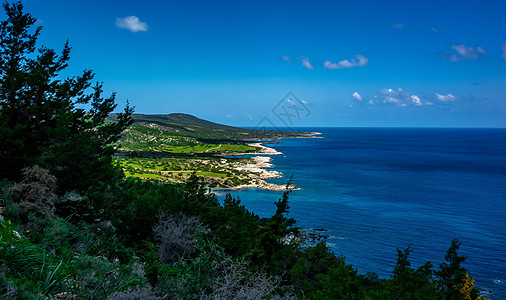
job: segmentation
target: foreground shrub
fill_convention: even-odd
[[[38,166],[23,168],[23,178],[22,182],[14,184],[7,188],[7,192],[11,201],[17,208],[17,212],[19,217],[26,219],[30,213],[40,216],[54,217],[55,205],[56,201],[58,198],[56,192],[56,177],[50,174],[49,171]]]
[[[145,286],[147,287],[137,287],[131,290],[126,291],[122,292],[116,292],[112,294],[107,297],[108,300],[155,300],[164,299],[162,298],[157,296],[150,286]]]
[[[159,256],[163,263],[170,264],[175,262],[180,258],[186,255],[189,255],[194,252],[197,239],[197,237],[208,232],[209,231],[197,218],[189,217],[180,214],[178,215],[160,215],[159,219],[153,228],[155,238],[159,243]]]
[[[28,299],[37,299],[67,290],[64,281],[66,277],[65,270],[65,265],[66,259],[57,259],[50,256],[40,245],[34,244],[28,239],[19,233],[19,229],[9,221],[1,221],[0,234],[0,267],[3,286],[0,284],[0,294],[9,295],[15,295],[11,298]]]
[[[251,271],[251,268],[247,262],[243,260],[235,260],[228,258],[221,262],[213,261],[213,269],[218,271],[215,278],[210,285],[209,293],[201,298],[212,299],[264,299],[268,297],[272,299],[280,282],[279,278],[274,278],[262,271]]]
[[[68,283],[71,288],[73,294],[83,299],[104,299],[108,296],[118,292],[122,292],[138,286],[143,286],[147,284],[144,275],[143,267],[138,262],[130,265],[121,265],[117,263],[108,261],[105,257],[89,256],[82,256],[73,260],[69,268],[70,277]]]
[[[174,299],[274,299],[278,298],[277,291],[280,283],[279,278],[270,276],[266,273],[259,270],[255,271],[246,261],[234,259],[227,255],[222,248],[215,244],[207,242],[201,239],[197,244],[196,255],[193,259],[188,259],[182,258],[170,266],[160,280],[158,287],[159,293],[167,295]]]

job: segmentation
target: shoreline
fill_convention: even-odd
[[[264,145],[260,142],[246,144],[249,146],[260,148],[260,152],[243,154],[239,154],[236,156],[253,155],[264,155],[262,156],[255,156],[251,157],[252,163],[243,164],[232,168],[239,171],[248,171],[248,172],[253,184],[234,186],[236,187],[224,188],[216,188],[216,190],[227,190],[236,191],[254,188],[262,189],[270,191],[284,191],[287,189],[286,185],[281,185],[267,182],[265,179],[279,178],[282,177],[283,173],[275,170],[265,170],[274,167],[274,165],[270,163],[272,159],[271,155],[282,155],[283,153]],[[301,189],[293,185],[290,190],[299,190]]]
[[[261,149],[259,153],[250,153],[253,154],[274,155],[282,155],[283,153],[278,151],[273,148],[268,147],[262,144],[262,142],[252,142],[254,143],[249,143],[246,145],[253,147],[257,147]]]
[[[270,171],[265,169],[274,167],[274,165],[270,163],[272,160],[272,155],[283,155],[283,153],[273,148],[265,146],[263,143],[269,142],[273,140],[268,140],[264,141],[246,143],[248,146],[260,148],[260,152],[248,153],[231,153],[227,155],[234,156],[261,155],[263,156],[254,156],[250,158],[255,162],[244,166],[234,167],[235,170],[241,171],[245,170],[248,171],[253,182],[253,184],[234,186],[236,187],[222,188],[217,188],[214,190],[222,190],[239,191],[254,188],[272,191],[284,191],[288,189],[293,190],[300,190],[302,189],[294,185],[288,186],[285,184],[281,185],[267,182],[265,179],[279,178],[282,177],[283,173],[278,171]],[[301,137],[295,137],[298,138],[323,138],[320,132],[310,132],[307,136]],[[260,175],[253,177],[251,175],[256,173]]]
[[[244,144],[254,148],[254,152],[244,153],[230,152],[208,153],[204,152],[208,158],[204,157],[183,157],[179,158],[173,157],[168,159],[174,159],[182,166],[178,169],[173,169],[169,166],[155,168],[151,165],[140,162],[135,163],[129,167],[129,163],[125,163],[125,168],[126,175],[148,180],[156,180],[175,183],[183,183],[193,172],[202,173],[197,175],[202,177],[207,187],[213,190],[222,190],[237,191],[251,189],[258,189],[270,191],[300,190],[300,188],[291,184],[288,188],[286,183],[280,184],[268,182],[267,179],[279,178],[283,177],[284,173],[271,169],[275,166],[271,163],[274,155],[283,155],[283,153],[265,145],[266,143],[272,144],[281,142],[283,140],[269,140],[261,141],[255,140],[243,141]],[[312,131],[311,136],[305,136],[308,138],[320,133]],[[213,149],[219,149],[221,145]]]

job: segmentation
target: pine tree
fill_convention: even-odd
[[[89,70],[83,71],[82,75],[68,78],[61,78],[60,72],[67,68],[71,49],[67,40],[60,55],[54,50],[43,46],[36,49],[37,39],[42,27],[33,28],[37,20],[31,14],[23,12],[23,6],[21,2],[2,4],[7,17],[0,25],[0,177],[16,181],[21,179],[21,169],[37,164],[49,170],[57,177],[60,188],[71,189],[85,189],[88,185],[114,178],[116,173],[111,165],[111,156],[122,131],[133,122],[131,115],[134,110],[127,105],[123,113],[118,114],[116,122],[107,122],[106,118],[116,107],[114,94],[107,98],[102,97],[102,84],[98,83],[92,87],[93,73]]]
[[[439,279],[440,288],[445,295],[445,299],[449,300],[452,299],[460,299],[459,287],[464,280],[467,274],[467,270],[460,265],[466,260],[465,256],[458,255],[457,251],[460,247],[461,243],[457,239],[453,239],[451,245],[445,255],[445,262],[440,263],[440,269],[434,273]]]

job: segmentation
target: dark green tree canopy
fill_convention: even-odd
[[[122,131],[133,122],[131,115],[134,110],[127,105],[123,113],[117,114],[117,122],[106,122],[106,118],[116,107],[114,94],[107,98],[102,97],[102,84],[98,83],[92,87],[93,73],[86,69],[81,75],[69,78],[61,78],[59,73],[67,67],[71,49],[67,40],[60,55],[52,49],[42,46],[37,49],[37,39],[42,27],[33,28],[37,20],[28,13],[24,13],[22,2],[2,4],[7,17],[0,24],[0,177],[19,181],[22,168],[38,164],[48,169],[57,176],[60,187],[82,189],[91,183],[113,177],[111,163],[111,156]]]

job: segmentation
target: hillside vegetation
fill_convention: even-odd
[[[276,212],[268,218],[260,218],[229,195],[221,202],[207,189],[197,174],[190,175],[183,183],[168,183],[125,176],[112,158],[123,132],[133,124],[132,109],[127,106],[113,123],[106,118],[116,108],[114,95],[103,99],[101,84],[92,85],[93,73],[86,71],[81,75],[64,79],[57,75],[67,67],[71,48],[66,43],[61,54],[46,47],[35,48],[40,29],[33,29],[36,19],[24,12],[21,2],[3,4],[6,17],[0,24],[0,158],[0,298],[5,299],[480,299],[473,280],[462,265],[466,258],[458,254],[460,243],[454,239],[444,257],[445,261],[436,268],[429,262],[417,268],[410,265],[411,248],[397,251],[397,262],[390,278],[379,278],[374,273],[360,274],[340,256],[335,256],[323,239],[305,234],[289,214],[289,185],[281,198],[274,202]],[[173,135],[187,139],[215,138],[219,136],[214,129],[191,135],[181,132]],[[129,167],[144,166],[142,161],[126,161]],[[165,165],[155,165],[151,168],[173,168],[174,164],[169,160]],[[146,148],[138,151],[151,150],[148,144],[138,143]]]
[[[232,188],[253,187],[274,190],[283,190],[282,186],[266,182],[265,179],[279,177],[280,173],[273,171],[267,171],[262,168],[270,166],[264,158],[254,157],[243,157],[239,155],[266,154],[266,148],[250,140],[238,139],[238,137],[258,138],[267,136],[277,139],[284,137],[313,137],[310,133],[250,130],[223,125],[203,120],[186,114],[150,115],[141,115],[133,114],[134,124],[130,125],[123,133],[120,146],[115,156],[115,162],[124,172],[127,177],[132,177],[174,183],[184,183],[193,172],[202,177],[205,185],[211,188]],[[114,115],[108,119],[114,121]]]
[[[132,117],[136,124],[160,129],[175,136],[190,137],[195,138],[201,141],[237,141],[267,139],[277,139],[287,137],[309,137],[310,133],[299,132],[280,130],[271,130],[247,129],[224,125],[200,119],[192,115],[180,113],[171,113],[173,114],[157,115],[133,114]],[[112,114],[109,120],[114,120],[116,115]]]

